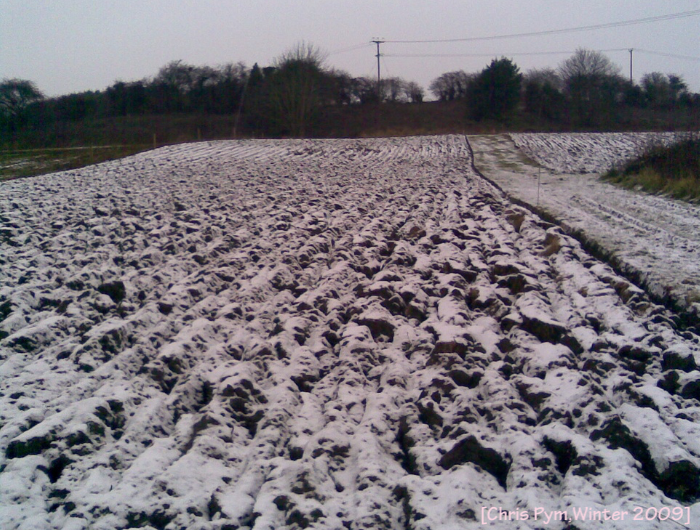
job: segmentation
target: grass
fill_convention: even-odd
[[[78,168],[131,155],[148,149],[153,146],[136,145],[126,146],[117,145],[104,147],[56,148],[0,151],[0,181],[33,176],[60,171]]]
[[[700,201],[700,138],[691,138],[670,146],[653,146],[648,149],[639,157],[627,163],[624,167],[612,170],[605,175],[603,179],[627,188],[642,190],[652,193],[660,193],[678,199],[694,202]]]

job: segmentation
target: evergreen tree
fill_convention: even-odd
[[[482,71],[468,88],[468,103],[471,117],[476,120],[489,119],[502,120],[515,109],[519,101],[522,76],[517,65],[509,59],[502,58],[492,60],[491,64]]]

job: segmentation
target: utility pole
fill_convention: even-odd
[[[378,103],[381,103],[381,76],[380,59],[381,55],[380,50],[380,45],[386,41],[380,40],[374,40],[370,42],[376,43],[377,52],[376,56],[377,60],[377,91]]]
[[[630,57],[630,84],[633,84],[633,48],[631,48],[629,49]]]
[[[381,100],[381,75],[380,60],[381,56],[380,49],[380,44],[384,43],[385,41],[377,39],[370,41],[376,44],[377,52],[376,56],[377,60],[377,101],[375,109],[375,129],[379,132],[379,124],[380,120],[379,115]]]

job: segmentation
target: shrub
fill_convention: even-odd
[[[692,200],[700,200],[700,138],[691,137],[678,143],[668,146],[653,146],[640,156],[619,169],[612,170],[604,176],[608,180],[630,188],[639,188],[651,192],[662,192],[679,199]]]

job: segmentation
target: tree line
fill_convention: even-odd
[[[376,80],[368,77],[352,77],[348,73],[326,66],[323,54],[313,45],[302,43],[282,54],[270,66],[260,67],[257,63],[248,69],[243,63],[231,63],[216,67],[191,65],[179,60],[166,64],[151,78],[128,82],[118,81],[102,91],[88,91],[46,99],[33,82],[7,78],[0,85],[0,130],[11,133],[24,126],[42,124],[46,126],[58,122],[70,122],[99,118],[169,114],[240,115],[240,125],[248,134],[305,136],[323,108],[331,106],[372,104],[380,101],[422,103],[425,91],[417,84],[395,77],[382,79],[379,87]]]
[[[614,121],[624,109],[632,108],[665,111],[700,107],[700,94],[692,94],[681,76],[656,72],[644,74],[639,85],[622,76],[619,67],[601,52],[579,49],[556,68],[533,69],[523,75],[512,59],[495,59],[480,73],[472,74],[461,71],[448,72],[433,80],[429,88],[435,97],[442,101],[465,99],[471,119],[504,119],[520,108],[531,117],[552,122],[562,122],[574,127],[595,127]]]
[[[216,67],[191,65],[181,61],[173,61],[162,67],[154,77],[135,81],[117,81],[106,89],[45,98],[35,84],[27,80],[5,79],[0,84],[0,130],[7,139],[20,129],[49,127],[53,124],[119,117],[180,114],[235,115],[237,125],[248,134],[307,136],[322,117],[323,110],[331,107],[393,103],[423,103],[426,94],[419,84],[394,77],[378,80],[367,77],[355,77],[326,65],[324,55],[313,45],[301,43],[279,56],[271,65],[247,67],[241,63],[231,63]],[[466,118],[476,121],[491,120],[506,121],[518,112],[533,120],[567,124],[572,127],[594,127],[613,121],[623,108],[671,109],[700,107],[700,95],[690,93],[681,76],[655,72],[645,75],[637,85],[622,76],[618,67],[600,52],[580,49],[556,68],[530,70],[524,74],[510,58],[495,59],[479,73],[447,72],[432,81],[428,90],[440,101],[465,101]]]

